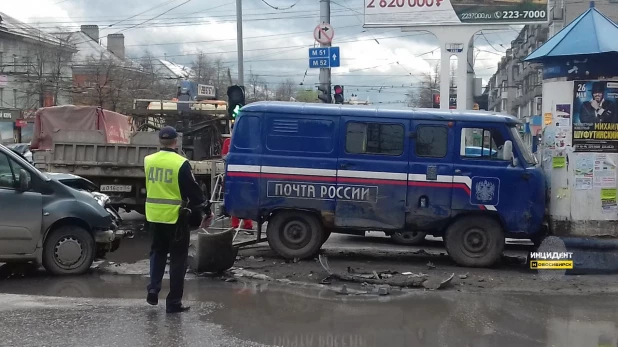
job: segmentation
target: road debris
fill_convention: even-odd
[[[389,295],[391,290],[391,287],[388,285],[377,285],[373,288],[372,293],[374,294],[381,295],[379,296]]]
[[[428,268],[431,269],[437,268],[436,267],[432,262],[428,262],[427,265]]]
[[[467,279],[469,275],[468,274],[468,273],[464,274],[457,276],[461,279]]]
[[[424,288],[431,290],[443,289],[447,287],[451,282],[454,277],[455,273],[452,273],[449,278],[445,280],[441,280],[437,278],[432,278],[425,280],[422,284]]]
[[[399,277],[395,278],[382,278],[375,272],[372,277],[349,273],[336,273],[332,271],[328,263],[328,258],[321,254],[319,257],[320,263],[324,269],[329,275],[322,283],[328,283],[332,279],[338,279],[344,281],[380,285],[385,285],[401,287],[407,287],[411,288],[418,287],[424,287],[424,283],[428,280],[427,276],[407,276],[403,278]],[[454,276],[454,272],[448,279],[444,280],[436,279],[432,279],[436,284],[428,283],[429,288],[440,289],[445,288],[451,281]]]

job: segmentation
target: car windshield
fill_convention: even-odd
[[[511,134],[513,138],[516,143],[515,145],[518,147],[521,152],[524,159],[529,165],[535,165],[538,163],[536,158],[531,152],[529,148],[525,144],[519,133],[519,132],[515,126],[511,126],[513,127],[510,127]]]

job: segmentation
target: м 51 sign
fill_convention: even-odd
[[[481,24],[527,24],[548,22],[548,0],[364,0],[364,27],[372,28],[387,27],[409,27],[443,25]]]

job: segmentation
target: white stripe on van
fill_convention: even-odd
[[[261,171],[261,166],[247,165],[235,165],[231,164],[227,166],[227,171],[236,172],[247,172],[260,173]]]
[[[337,177],[337,170],[325,169],[301,168],[289,167],[263,166],[262,165],[261,170],[262,173],[283,174],[292,174],[312,176]]]
[[[337,174],[339,177],[356,178],[374,179],[393,180],[401,180],[403,181],[407,179],[407,173],[380,172],[368,171],[343,170],[337,170]]]
[[[438,175],[436,180],[428,180],[425,174],[411,174],[387,172],[371,171],[342,170],[322,169],[291,167],[266,166],[244,165],[236,165],[230,164],[226,169],[231,172],[242,172],[261,173],[301,175],[310,176],[338,177],[374,179],[395,180],[405,180],[425,182],[458,183],[464,183],[472,192],[472,181],[470,177],[457,175],[453,176],[447,175]],[[487,210],[496,211],[496,207],[492,205],[483,205]]]

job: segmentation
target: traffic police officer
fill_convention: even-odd
[[[166,312],[171,313],[188,311],[189,307],[182,305],[182,300],[187,263],[190,238],[189,226],[188,222],[190,211],[205,202],[205,198],[191,171],[191,167],[187,159],[176,152],[178,134],[173,127],[167,126],[161,129],[159,136],[161,148],[159,152],[146,156],[144,160],[147,196],[145,211],[152,235],[152,243],[150,255],[150,282],[148,288],[147,302],[152,305],[157,305],[168,254],[170,254],[170,290],[166,300]]]

